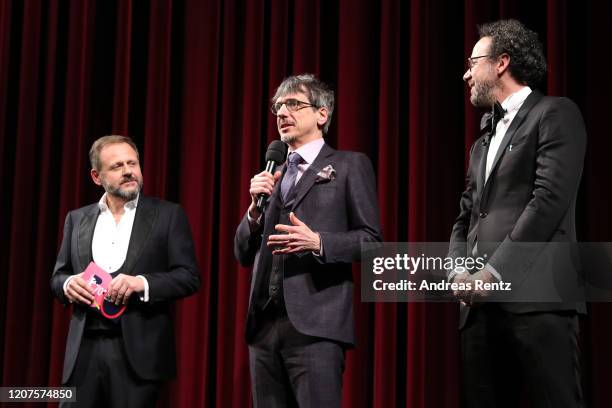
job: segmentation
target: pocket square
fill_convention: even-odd
[[[319,183],[328,182],[334,180],[336,177],[336,172],[334,168],[330,165],[326,165],[322,170],[318,172],[316,176],[315,183]]]

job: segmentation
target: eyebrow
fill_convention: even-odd
[[[138,159],[128,159],[126,160],[118,160],[110,163],[110,167],[112,167],[118,164],[127,163],[138,163]]]

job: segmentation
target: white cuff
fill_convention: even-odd
[[[456,268],[449,273],[447,280],[448,282],[452,282],[455,276],[458,275],[465,273],[466,273],[466,271],[463,267],[459,270]]]
[[[502,277],[501,276],[498,272],[491,264],[487,263],[484,269],[487,269],[491,274],[494,277],[499,281],[501,282],[502,281]]]
[[[70,280],[76,276],[74,275],[70,275],[65,281],[63,285],[63,291],[65,296],[67,296],[66,292],[67,288],[67,286]]]
[[[149,285],[147,280],[144,276],[140,275],[137,275],[138,278],[141,278],[144,284],[144,289],[143,293],[140,297],[140,300],[143,302],[148,302],[149,300]]]
[[[247,218],[249,225],[252,228],[250,229],[255,229],[259,227],[261,224],[262,215],[261,213],[257,219],[253,219],[250,215],[249,211],[247,209]]]

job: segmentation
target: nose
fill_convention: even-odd
[[[468,67],[467,69],[463,76],[463,80],[467,82],[471,77],[471,71]]]
[[[127,175],[131,175],[132,171],[132,170],[128,164],[126,162],[122,167],[122,173],[124,176]]]
[[[281,116],[286,117],[288,114],[289,116],[289,109],[287,109],[287,105],[286,105],[283,103],[277,113],[277,116]]]
[[[285,104],[283,103],[277,113],[277,117],[282,118],[284,118],[288,116],[289,112]]]

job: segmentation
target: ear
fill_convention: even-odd
[[[102,184],[102,183],[99,172],[95,169],[91,169],[90,172],[91,177],[94,183],[97,185],[101,186]]]
[[[496,65],[496,68],[498,76],[502,76],[508,69],[510,61],[510,56],[506,53],[502,53],[499,57],[498,61]]]
[[[328,112],[327,108],[323,107],[322,107],[318,109],[318,112],[317,123],[319,127],[323,127],[327,121],[328,119]]]

